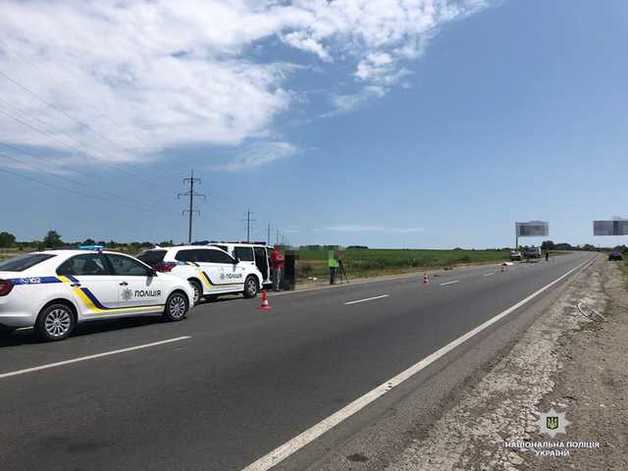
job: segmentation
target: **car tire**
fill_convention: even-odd
[[[194,305],[197,305],[203,298],[203,291],[202,286],[198,281],[194,280],[190,280],[189,282],[192,287],[194,290]]]
[[[35,331],[38,337],[44,341],[58,341],[67,338],[73,331],[76,325],[76,317],[74,311],[69,305],[62,303],[53,303],[43,308],[37,318],[35,326]]]
[[[249,275],[245,280],[243,293],[245,298],[252,298],[256,296],[259,291],[259,283],[257,279],[254,275]]]
[[[175,291],[168,296],[164,310],[163,316],[166,321],[179,321],[184,319],[189,309],[189,302],[187,297],[182,291]]]

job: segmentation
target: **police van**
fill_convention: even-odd
[[[263,283],[263,277],[257,267],[232,255],[226,251],[214,246],[208,246],[188,245],[190,246],[158,247],[146,250],[139,254],[138,258],[160,272],[169,273],[189,282],[194,290],[194,298],[195,304],[204,297],[222,294],[241,293],[248,298],[256,296]]]
[[[53,250],[30,253],[0,262],[0,326],[5,332],[24,327],[33,327],[40,338],[47,341],[61,340],[69,336],[77,324],[84,321],[132,316],[161,314],[166,320],[181,321],[194,303],[194,292],[188,283],[177,277],[159,273],[141,261],[124,254],[95,249],[91,250]]]
[[[227,252],[234,257],[236,257],[241,261],[257,267],[263,278],[262,286],[272,285],[271,263],[270,260],[272,248],[264,242],[230,242],[222,241],[220,242],[211,242],[210,245],[217,247]]]

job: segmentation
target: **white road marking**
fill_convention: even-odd
[[[38,366],[34,367],[0,374],[0,379],[38,371],[80,362],[99,358],[132,351],[143,349],[189,339],[192,337],[188,336],[183,336],[181,337],[173,338],[136,346],[85,356],[67,360]]]
[[[352,301],[346,302],[343,304],[347,305],[350,305],[365,302],[380,299],[385,298],[390,296],[388,294],[384,294],[384,295],[377,296],[363,299]]]
[[[447,286],[459,283],[461,281],[457,280],[454,280],[452,281],[441,283],[441,286]]]
[[[496,272],[492,272],[484,274],[485,277],[487,277],[495,275]]]
[[[561,276],[515,304],[421,360],[414,365],[355,400],[346,406],[252,463],[241,471],[267,471],[336,426],[407,380],[474,336],[481,332],[527,303],[577,270],[592,261],[587,261],[570,270]]]

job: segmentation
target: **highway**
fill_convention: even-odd
[[[121,469],[222,470],[265,469],[274,461],[268,454],[284,444],[282,469],[304,469],[298,455],[307,455],[306,464],[313,462],[328,449],[315,446],[319,435],[330,437],[337,431],[325,420],[333,415],[342,426],[345,438],[363,427],[364,415],[380,401],[380,396],[362,397],[446,346],[441,356],[452,355],[464,344],[452,342],[503,312],[504,318],[482,328],[481,336],[489,338],[493,329],[562,285],[594,256],[584,253],[557,256],[548,263],[515,264],[502,273],[496,265],[444,271],[425,285],[420,276],[271,295],[272,312],[257,311],[258,299],[228,299],[200,304],[184,322],[166,324],[150,318],[84,325],[75,336],[61,343],[36,343],[26,331],[0,338],[0,468],[4,470],[117,470]],[[358,411],[345,408],[360,398]],[[429,380],[438,381],[436,362]],[[292,440],[306,430],[310,432],[299,442]]]

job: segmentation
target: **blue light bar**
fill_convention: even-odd
[[[82,245],[78,248],[81,250],[84,250],[101,251],[104,249],[104,246],[100,245]]]

